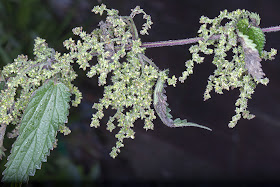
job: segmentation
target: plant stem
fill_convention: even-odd
[[[141,47],[150,48],[158,47],[171,46],[184,45],[198,42],[199,41],[204,39],[201,37],[197,37],[195,38],[186,39],[172,40],[165,41],[151,42],[146,42],[141,45]],[[265,32],[275,32],[280,31],[280,26],[275,26],[273,27],[263,28],[262,31]],[[220,35],[215,35],[211,37],[208,39],[215,40],[216,40],[220,38]]]
[[[280,31],[280,25],[278,26],[277,26],[265,28],[262,29],[263,32],[276,32]]]

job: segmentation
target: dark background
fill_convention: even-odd
[[[263,69],[270,81],[267,87],[259,84],[253,97],[249,102],[249,110],[257,116],[252,120],[241,120],[233,130],[227,127],[235,108],[234,104],[239,94],[238,90],[227,92],[223,95],[212,94],[212,98],[204,103],[203,95],[207,82],[207,78],[216,69],[211,62],[211,57],[207,57],[202,65],[195,65],[194,74],[183,84],[178,84],[176,88],[170,87],[166,89],[169,103],[173,116],[195,122],[213,128],[212,133],[198,128],[170,128],[162,124],[159,119],[154,120],[155,127],[153,131],[146,131],[142,128],[144,124],[140,120],[136,122],[135,127],[136,134],[134,140],[125,140],[125,145],[117,159],[112,159],[109,155],[111,148],[115,143],[114,133],[105,130],[105,121],[99,129],[89,128],[92,111],[91,107],[102,95],[103,88],[98,87],[96,79],[88,79],[79,71],[80,77],[76,82],[83,94],[82,104],[70,111],[69,127],[73,132],[67,136],[59,135],[58,148],[52,151],[47,163],[42,164],[42,169],[37,171],[35,177],[31,177],[31,181],[104,181],[177,181],[181,180],[188,181],[280,181],[280,112],[279,107],[280,101],[279,72],[280,62],[279,54],[274,60],[263,62]],[[238,9],[246,9],[250,11],[259,13],[261,17],[261,27],[275,26],[280,24],[279,1],[259,0],[209,1],[189,0],[182,1],[162,0],[79,0],[63,0],[37,1],[27,0],[22,2],[30,1],[29,6],[23,5],[19,1],[3,0],[2,5],[9,15],[7,4],[14,10],[30,8],[26,13],[33,16],[19,15],[17,11],[4,19],[1,15],[2,32],[17,42],[21,47],[17,48],[13,47],[7,48],[8,41],[0,43],[8,55],[5,62],[0,54],[1,66],[21,53],[32,55],[33,39],[37,36],[46,38],[50,46],[61,52],[65,51],[62,45],[63,40],[72,36],[71,29],[76,26],[82,26],[89,32],[97,26],[100,17],[89,12],[92,7],[100,3],[104,3],[110,8],[118,9],[122,15],[129,15],[131,9],[138,5],[151,15],[154,23],[149,35],[141,37],[143,42],[196,37],[200,25],[199,20],[200,16],[204,15],[212,18],[218,16],[220,11],[226,9],[230,11]],[[162,69],[169,69],[171,74],[175,74],[178,78],[184,69],[184,62],[191,58],[187,46],[146,49],[146,54]],[[275,33],[267,33],[265,49],[268,50],[272,47],[280,50],[280,32]],[[21,18],[25,16],[27,20],[22,24]],[[137,19],[142,24],[140,15]],[[40,30],[37,25],[43,25]],[[7,141],[5,148],[9,145]]]

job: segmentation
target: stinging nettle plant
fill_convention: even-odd
[[[92,12],[100,15],[107,14],[106,20],[99,23],[98,28],[87,34],[81,27],[74,28],[73,33],[82,39],[76,41],[71,38],[65,41],[64,45],[70,52],[62,54],[49,47],[44,39],[36,38],[34,48],[34,61],[23,55],[19,55],[12,63],[5,66],[1,72],[0,119],[0,151],[1,157],[5,155],[3,143],[7,125],[14,125],[13,131],[6,134],[10,138],[16,138],[7,161],[2,180],[6,182],[26,182],[30,176],[35,174],[36,169],[40,169],[42,162],[46,162],[51,150],[56,147],[57,142],[56,137],[58,131],[66,135],[70,133],[70,129],[66,126],[71,95],[76,96],[70,103],[76,107],[81,103],[82,95],[78,88],[72,83],[77,76],[71,65],[77,63],[81,69],[85,71],[88,78],[98,75],[98,85],[104,87],[103,97],[93,105],[95,112],[92,116],[91,128],[100,126],[100,121],[104,116],[104,110],[109,108],[115,111],[114,115],[110,116],[106,126],[111,133],[116,127],[120,130],[115,135],[117,141],[110,154],[114,159],[119,153],[125,138],[134,138],[136,132],[132,129],[137,118],[143,120],[145,130],[154,129],[153,121],[157,115],[166,126],[173,127],[179,127],[192,126],[212,130],[207,127],[183,120],[178,118],[173,120],[167,101],[164,88],[168,85],[176,87],[178,78],[182,84],[193,72],[194,63],[200,64],[205,59],[200,54],[213,55],[213,63],[217,69],[209,76],[208,83],[204,95],[204,100],[211,98],[210,92],[214,91],[219,94],[223,94],[223,90],[238,88],[241,94],[235,103],[236,107],[235,114],[227,126],[234,127],[241,118],[250,119],[254,117],[247,109],[247,103],[253,94],[257,84],[267,85],[269,80],[265,76],[261,66],[261,60],[272,60],[277,51],[273,49],[268,52],[264,50],[265,40],[264,32],[280,31],[280,26],[260,29],[260,15],[244,10],[237,10],[232,12],[222,11],[219,16],[213,19],[204,16],[200,18],[201,27],[198,31],[198,37],[189,39],[142,43],[133,19],[137,14],[142,14],[145,21],[140,32],[141,35],[147,34],[152,24],[151,17],[138,7],[134,8],[129,16],[119,16],[117,10],[107,8],[103,5],[93,7]],[[160,70],[153,61],[145,55],[146,48],[189,44],[194,43],[189,49],[193,59],[185,61],[186,69],[179,78],[174,75],[169,75],[167,70]],[[110,74],[111,84],[106,83]],[[231,61],[227,60],[227,55],[231,55]],[[97,57],[97,64],[93,58]]]

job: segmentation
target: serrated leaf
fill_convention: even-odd
[[[36,169],[41,169],[41,163],[47,161],[47,157],[52,149],[55,142],[55,140],[59,127],[65,123],[67,119],[69,106],[70,96],[68,89],[64,84],[50,80],[38,89],[33,96],[24,112],[19,131],[19,135],[13,145],[10,155],[6,164],[6,168],[3,174],[3,181],[12,182],[26,182],[29,176],[34,176]]]
[[[186,119],[182,120],[178,118],[173,121],[172,119],[172,115],[170,113],[171,109],[169,107],[168,109],[167,97],[165,94],[166,91],[165,91],[164,87],[166,87],[165,83],[165,79],[164,79],[161,77],[159,77],[156,84],[154,91],[154,107],[156,112],[164,124],[169,127],[184,127],[189,126],[202,128],[211,131],[211,129],[207,127],[190,122],[186,122],[188,121]]]
[[[248,29],[248,33],[247,34],[252,41],[256,44],[256,48],[258,51],[260,55],[263,50],[264,46],[266,39],[265,41],[265,36],[261,29],[257,27],[256,27],[253,26]]]
[[[250,38],[249,39],[253,41],[253,43],[257,46],[255,47],[258,51],[260,55],[264,47],[265,41],[265,36],[261,29],[252,25],[250,25],[248,19],[242,19],[238,21],[237,26],[238,30],[244,35],[246,35]]]
[[[237,25],[236,25],[239,31],[243,33],[246,33],[249,26],[249,22],[248,19],[240,19],[237,23]]]
[[[258,80],[262,79],[265,75],[265,74],[262,69],[261,60],[259,53],[256,47],[256,45],[248,36],[238,32],[239,37],[243,48],[244,54],[245,68],[247,69],[249,74],[253,77]]]

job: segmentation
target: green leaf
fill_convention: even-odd
[[[186,119],[182,120],[178,118],[173,121],[172,119],[172,115],[170,113],[171,109],[169,107],[168,109],[167,96],[165,95],[165,91],[166,92],[164,88],[165,86],[165,79],[161,76],[160,76],[157,81],[154,92],[154,107],[156,112],[164,124],[169,127],[184,127],[189,126],[202,128],[211,131],[211,129],[207,127],[190,122],[186,122],[188,121]]]
[[[262,51],[264,47],[265,41],[265,36],[261,29],[252,25],[250,25],[248,19],[242,19],[238,21],[237,26],[238,30],[243,34],[248,36],[253,42],[255,45],[256,43],[256,48],[258,51],[260,55]]]
[[[264,46],[266,39],[265,41],[265,36],[261,29],[257,27],[250,27],[247,34],[251,40],[254,40],[252,41],[256,44],[256,48],[258,51],[260,55],[263,50]]]
[[[260,56],[256,47],[256,45],[248,36],[243,34],[240,32],[238,32],[239,38],[241,42],[243,49],[244,55],[245,67],[248,71],[249,74],[253,77],[258,80],[262,79],[265,75],[265,74],[262,69],[261,60]]]
[[[67,120],[69,106],[70,96],[68,89],[64,84],[50,80],[38,89],[33,96],[24,112],[19,131],[19,135],[14,144],[7,162],[5,171],[3,173],[3,181],[12,182],[26,182],[29,176],[34,176],[36,169],[41,169],[41,163],[47,161],[47,157],[54,146],[55,140],[59,127],[63,125]]]
[[[246,32],[247,34],[247,30],[249,26],[249,22],[248,19],[240,19],[237,24],[238,25],[236,25],[239,31],[245,34]]]

